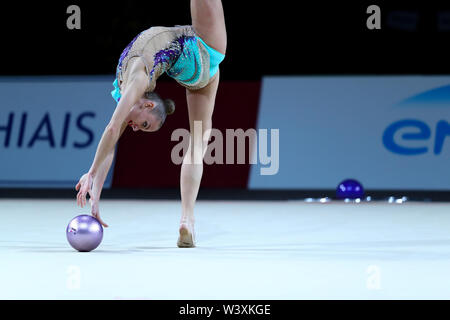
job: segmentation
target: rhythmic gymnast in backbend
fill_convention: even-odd
[[[192,25],[169,27],[152,27],[138,34],[125,49],[120,57],[116,73],[117,77],[113,84],[115,88],[112,92],[112,96],[118,103],[109,123],[106,127],[100,141],[92,164],[88,172],[83,175],[76,186],[77,193],[77,204],[83,207],[86,203],[86,195],[90,196],[91,212],[105,227],[109,226],[100,218],[99,201],[102,188],[114,156],[115,145],[127,126],[131,126],[134,131],[142,130],[148,132],[158,131],[168,115],[174,112],[175,105],[171,99],[162,100],[154,91],[158,77],[165,72],[186,88],[186,92],[191,136],[188,151],[182,162],[180,182],[182,209],[177,246],[182,247],[195,247],[194,214],[194,206],[197,196],[203,171],[203,164],[192,161],[195,150],[201,150],[204,157],[209,137],[205,135],[199,139],[194,138],[194,121],[201,121],[203,133],[212,128],[212,117],[219,80],[219,65],[225,56],[227,40],[224,16],[221,0],[191,0],[191,9]]]

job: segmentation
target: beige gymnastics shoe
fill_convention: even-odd
[[[195,233],[193,225],[189,225],[189,227],[187,223],[182,223],[180,224],[179,233],[179,237],[177,242],[177,246],[181,248],[191,248],[195,247]]]

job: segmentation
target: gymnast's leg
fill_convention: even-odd
[[[223,54],[226,54],[227,38],[224,14],[221,0],[191,0],[191,9],[192,25],[197,34],[211,47]]]
[[[180,234],[177,245],[180,247],[191,247],[195,246],[194,231],[194,207],[198,192],[203,172],[203,158],[205,154],[208,143],[210,130],[212,127],[212,116],[214,108],[216,94],[219,82],[219,74],[216,75],[210,84],[199,90],[186,90],[190,128],[190,142],[187,154],[184,158],[181,168],[180,182],[182,206],[182,213],[179,230]],[[196,122],[201,124],[201,133],[193,130]],[[201,149],[201,154],[194,155],[195,152],[199,152]]]
[[[216,94],[219,82],[219,70],[209,84],[205,87],[199,90],[187,90],[187,98],[190,127],[190,143],[188,151],[189,156],[185,156],[181,169],[180,183],[182,204],[182,215],[179,230],[180,234],[177,245],[180,247],[191,247],[195,246],[194,234],[194,207],[198,192],[203,172],[203,157],[207,147],[209,136],[195,137],[194,134],[195,121],[201,122],[201,130],[203,134],[212,128],[212,116],[214,108]],[[213,49],[225,54],[227,41],[223,9],[221,0],[191,0],[191,7],[192,25],[198,36]],[[194,154],[197,150],[201,150],[200,161],[196,164]]]

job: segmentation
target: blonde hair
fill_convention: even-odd
[[[160,117],[161,121],[160,127],[161,127],[165,120],[167,116],[173,114],[175,111],[175,102],[171,99],[163,99],[155,92],[146,92],[143,97],[154,102],[156,102],[156,106],[155,107],[152,111],[154,112]]]

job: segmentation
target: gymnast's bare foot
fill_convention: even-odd
[[[187,219],[183,219],[180,223],[179,233],[179,237],[177,242],[177,246],[181,248],[191,248],[195,247],[195,237],[194,222],[191,220]]]

